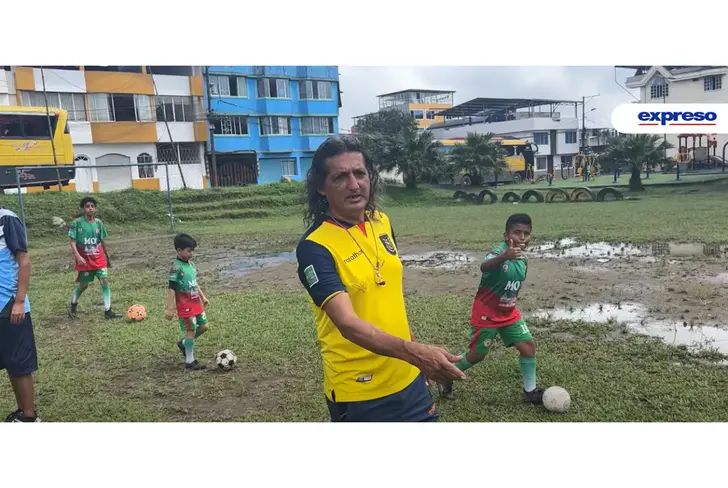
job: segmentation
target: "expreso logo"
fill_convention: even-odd
[[[640,126],[691,125],[701,125],[696,123],[706,122],[713,126],[717,118],[717,113],[710,111],[706,112],[698,111],[694,112],[690,111],[652,111],[650,112],[644,111],[637,114],[640,121]]]

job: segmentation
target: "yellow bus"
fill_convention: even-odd
[[[538,151],[538,146],[524,139],[512,139],[495,136],[491,140],[501,146],[505,152],[504,160],[508,166],[509,172],[498,176],[498,182],[508,182],[519,183],[525,180],[529,169],[533,171],[535,160],[534,156]],[[477,175],[472,175],[467,172],[461,172],[456,178],[455,184],[465,186],[478,185],[484,183],[492,182],[494,179],[494,175],[487,175],[485,181]],[[443,147],[449,149],[456,145],[465,143],[465,138],[450,138],[452,139],[441,140]]]
[[[63,167],[74,164],[73,149],[68,124],[68,115],[66,111],[58,108],[49,108],[50,127],[45,107],[11,106],[0,106],[0,189],[13,188],[17,186],[15,167],[37,166],[37,168],[19,170],[22,187],[42,187],[49,188],[58,183],[59,173],[62,185],[67,185],[75,176],[75,169]],[[54,160],[53,149],[55,149],[55,162]]]

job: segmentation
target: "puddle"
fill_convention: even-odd
[[[716,284],[723,284],[728,285],[728,272],[724,272],[726,273],[721,273],[715,276],[705,278],[703,281],[707,283]]]
[[[243,275],[248,272],[264,268],[273,267],[296,260],[296,256],[294,252],[288,252],[284,253],[280,253],[267,255],[251,256],[242,257],[234,261],[228,262],[219,267],[221,275],[225,276],[238,277]]]
[[[652,259],[663,256],[678,257],[707,256],[722,256],[726,253],[726,249],[719,246],[700,244],[655,243],[643,245],[635,245],[624,243],[615,244],[603,242],[581,243],[571,238],[566,238],[558,241],[550,242],[533,248],[533,252],[549,258],[595,258],[602,264],[614,259],[636,257],[634,258]]]
[[[466,268],[470,267],[474,260],[468,253],[461,252],[439,251],[419,254],[405,255],[400,257],[403,265],[416,268],[435,269],[441,269],[452,270]]]
[[[631,332],[660,338],[666,343],[677,346],[681,345],[694,349],[698,349],[706,347],[717,349],[720,353],[728,355],[728,330],[719,328],[713,325],[706,325],[690,327],[679,321],[656,320],[650,319],[648,311],[643,305],[634,303],[625,303],[620,306],[605,304],[595,304],[584,307],[577,307],[573,309],[565,309],[543,310],[533,313],[532,316],[557,320],[579,320],[596,323],[604,323],[615,322],[625,324]]]

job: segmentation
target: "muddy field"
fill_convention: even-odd
[[[582,319],[591,322],[622,322],[632,330],[656,336],[677,344],[709,343],[728,354],[728,248],[693,245],[655,244],[639,247],[598,243],[585,244],[565,239],[536,246],[528,250],[529,264],[528,279],[520,294],[519,307],[522,312],[557,319]],[[232,244],[222,248],[202,249],[196,253],[195,260],[206,288],[219,291],[232,291],[252,289],[298,290],[301,286],[296,275],[295,254],[291,251],[273,254],[257,253],[245,245]],[[448,250],[419,239],[400,241],[399,246],[405,269],[404,287],[407,295],[450,295],[473,296],[479,280],[478,265],[483,253],[466,250]],[[150,268],[166,271],[170,258],[166,238],[112,244],[114,268]],[[44,252],[44,265],[61,271],[70,269],[66,250],[61,248]]]

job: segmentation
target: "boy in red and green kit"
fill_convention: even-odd
[[[207,368],[194,358],[194,345],[197,338],[208,330],[208,322],[203,307],[209,305],[209,301],[198,284],[196,268],[191,259],[197,244],[195,240],[187,234],[178,234],[174,240],[174,245],[177,255],[172,264],[168,279],[169,287],[166,317],[170,320],[174,317],[175,309],[178,317],[180,328],[185,337],[176,344],[185,358],[186,370],[201,370]]]
[[[508,218],[505,228],[504,241],[488,253],[480,266],[481,280],[472,307],[469,351],[455,365],[463,372],[484,359],[492,342],[499,336],[507,347],[515,347],[520,353],[519,363],[523,379],[524,399],[527,403],[542,404],[543,390],[536,387],[536,366],[535,343],[527,326],[516,306],[518,295],[527,275],[528,260],[522,253],[530,241],[532,226],[531,218],[525,214],[514,214]],[[452,399],[452,384],[438,384],[439,393],[443,398]]]
[[[106,319],[119,319],[121,315],[113,312],[111,308],[111,296],[107,268],[109,260],[104,240],[107,236],[107,231],[102,221],[95,217],[96,213],[97,203],[93,197],[85,197],[79,202],[84,215],[73,220],[69,226],[68,234],[77,272],[76,287],[73,293],[69,307],[68,314],[70,318],[75,318],[79,299],[81,295],[95,279],[100,280]]]

